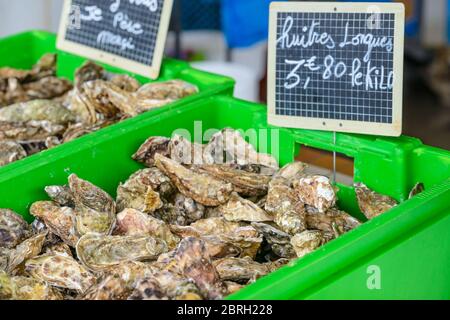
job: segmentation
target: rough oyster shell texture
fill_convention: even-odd
[[[77,255],[80,260],[89,270],[96,271],[101,271],[124,262],[133,261],[141,261],[156,260],[159,255],[167,251],[168,247],[165,241],[157,238],[145,235],[117,236],[105,236],[91,233],[83,236],[78,242],[76,246]]]
[[[368,187],[361,183],[357,183],[359,184],[355,184],[355,191],[358,202],[359,207],[363,214],[369,219],[376,217],[389,210],[398,204],[396,200],[393,199],[388,196],[379,194],[369,189]]]
[[[261,156],[234,130],[227,129],[218,133],[208,145],[195,145],[179,136],[171,138],[155,137],[147,140],[134,157],[148,167],[133,174],[117,188],[117,201],[99,187],[74,175],[70,175],[68,185],[55,185],[44,188],[51,200],[33,203],[29,210],[36,218],[31,227],[11,210],[0,209],[0,299],[40,299],[129,300],[156,299],[180,300],[219,299],[230,294],[287,264],[291,260],[304,257],[326,243],[359,226],[362,222],[336,207],[336,189],[326,177],[305,175],[305,164],[298,162],[291,163],[279,169],[271,157]],[[355,189],[362,209],[367,213],[393,204],[394,200],[376,193],[358,184]],[[202,151],[202,162],[206,159],[209,163],[193,164],[184,157],[186,152],[191,156],[192,146]],[[103,82],[108,75],[98,73],[95,67],[86,65],[86,78],[99,77]],[[119,89],[135,93],[135,84],[124,78],[115,80],[124,85]],[[245,151],[237,150],[225,146],[227,132]],[[223,154],[209,153],[214,143]],[[419,184],[412,193],[422,190]]]
[[[182,194],[193,199],[199,203],[208,206],[216,206],[225,203],[229,198],[233,189],[232,185],[209,175],[195,172],[184,167],[175,161],[163,156],[159,154],[155,154],[155,165],[170,178],[173,183]]]

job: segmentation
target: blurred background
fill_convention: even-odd
[[[231,76],[237,80],[236,96],[248,100],[265,102],[266,92],[266,68],[268,13],[269,0],[175,0],[170,31],[165,54],[189,61],[198,68]],[[406,26],[404,100],[404,133],[421,139],[424,143],[450,150],[450,0],[404,0],[406,11]],[[0,37],[33,29],[57,31],[63,0],[0,0]]]

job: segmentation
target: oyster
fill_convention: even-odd
[[[134,92],[138,90],[141,86],[141,85],[138,80],[128,75],[124,74],[116,75],[118,74],[111,76],[110,82],[118,87],[122,90],[129,92]]]
[[[336,193],[335,189],[328,178],[324,176],[315,175],[313,176],[306,176],[299,179],[294,182],[294,188],[297,194],[301,201],[318,209],[320,212],[324,212],[328,209],[334,206],[336,202]]]
[[[163,208],[156,212],[155,216],[169,224],[179,225],[184,226],[194,222],[203,218],[205,213],[205,207],[192,199],[187,197],[180,193],[177,193],[171,202],[164,204]]]
[[[321,232],[316,230],[307,230],[295,235],[291,239],[291,243],[295,251],[298,258],[300,258],[313,251],[319,247],[324,241],[323,236]]]
[[[58,242],[47,246],[45,249],[45,254],[48,255],[61,255],[67,257],[73,258],[73,256],[72,252],[70,248],[67,244],[62,242]]]
[[[192,143],[183,137],[178,135],[174,135],[169,143],[169,150],[170,158],[175,161],[182,164],[203,164],[203,145],[196,143]]]
[[[224,181],[232,184],[236,192],[242,195],[247,196],[259,196],[267,194],[268,189],[268,185],[272,178],[271,175],[267,175],[245,171],[245,170],[236,169],[229,165],[202,165],[197,168],[215,177]]]
[[[12,277],[8,275],[4,272],[0,270],[0,300],[7,300],[5,299],[14,300],[62,300],[63,298],[61,294],[45,282],[22,276],[16,276]]]
[[[155,154],[155,163],[157,167],[167,175],[182,194],[192,199],[201,204],[208,206],[217,206],[226,202],[229,198],[233,189],[232,185],[224,182],[206,174],[197,173],[184,167],[176,162],[159,154]]]
[[[180,240],[177,236],[173,235],[168,225],[164,222],[134,209],[125,209],[117,215],[117,224],[115,234],[120,235],[147,235],[158,238],[165,241],[170,249],[174,248]]]
[[[15,247],[24,240],[31,236],[32,234],[30,227],[26,221],[18,214],[8,209],[0,209],[0,247],[11,249]]]
[[[240,283],[259,278],[269,273],[270,270],[267,264],[262,264],[252,260],[250,257],[238,258],[232,258],[227,258],[219,259],[213,262],[213,264],[216,269],[219,276],[222,281],[234,281]]]
[[[55,287],[71,289],[82,293],[95,283],[95,277],[74,259],[70,257],[63,256],[59,254],[55,255],[49,255],[45,254],[29,260],[25,264],[26,271],[33,277],[40,281],[44,281]]]
[[[13,250],[2,247],[0,247],[0,272],[2,271],[6,271],[8,267],[9,261],[9,257],[11,253],[11,251]]]
[[[149,265],[144,263],[132,261],[119,264],[114,266],[110,269],[106,269],[103,276],[98,279],[97,283],[89,288],[79,299],[86,300],[126,300],[132,292],[138,281],[152,275],[157,271]]]
[[[174,257],[177,263],[177,266],[184,276],[191,278],[200,290],[201,294],[208,299],[220,299],[227,292],[219,280],[219,277],[211,261],[211,259],[207,252],[204,241],[193,237],[187,237],[180,242],[175,252],[175,256]]]
[[[322,213],[313,211],[306,214],[306,220],[308,229],[314,229],[322,231],[327,238],[332,239],[357,227],[362,223],[347,213],[339,210],[335,208],[330,208],[326,213]]]
[[[78,242],[76,246],[77,255],[81,262],[89,269],[93,271],[101,271],[112,266],[129,261],[135,261],[154,260],[162,253],[167,252],[167,245],[164,241],[154,237],[138,235],[128,236],[105,236],[97,234],[85,234]]]
[[[32,215],[42,220],[51,233],[53,233],[60,237],[64,242],[73,247],[75,246],[79,238],[75,230],[75,214],[73,209],[69,207],[59,207],[56,203],[49,201],[39,201],[31,205],[30,212]]]
[[[292,188],[294,181],[298,180],[304,176],[304,172],[307,166],[307,165],[301,162],[297,161],[288,164],[283,167],[274,174],[270,185],[278,185],[282,184]]]
[[[304,204],[299,199],[295,191],[288,186],[271,182],[265,204],[265,211],[274,216],[274,221],[282,231],[291,234],[295,234],[303,231],[306,229],[305,212]]]
[[[45,190],[48,196],[56,203],[61,206],[66,207],[74,207],[75,205],[74,198],[69,186],[65,185],[63,186],[49,186],[45,187]]]
[[[408,196],[408,199],[410,199],[416,195],[424,191],[425,190],[424,185],[424,184],[420,182],[416,184],[415,185],[411,190]]]
[[[239,165],[258,164],[273,168],[278,169],[278,162],[270,155],[257,153],[253,146],[247,143],[238,131],[228,128],[215,134],[207,145],[204,150],[204,159],[207,164],[214,164],[235,163]]]
[[[171,80],[171,81],[155,83],[149,83],[144,85],[135,92],[134,97],[136,100],[136,112],[141,113],[154,108],[163,106],[174,101],[194,94],[199,92],[197,87],[189,83],[179,80]]]
[[[264,238],[271,247],[272,251],[279,257],[286,258],[291,258],[295,256],[295,253],[292,246],[290,242],[291,236],[288,234],[280,230],[269,224],[256,222],[253,222],[252,225],[257,231],[263,234]]]
[[[148,277],[150,278],[141,279],[137,284],[133,292],[128,298],[128,300],[170,300],[165,293],[158,280],[154,277]]]
[[[176,300],[201,300],[202,298],[198,288],[192,280],[184,278],[171,272],[166,271],[162,271],[150,277],[144,278],[138,282],[132,294],[130,295],[129,300],[165,300],[169,299]]]
[[[75,75],[75,79],[74,83],[76,88],[80,88],[86,82],[95,80],[104,79],[106,75],[104,70],[102,67],[91,61],[86,61],[80,68],[76,70]]]
[[[38,144],[40,149],[44,148],[46,142],[49,137],[52,137],[60,134],[64,131],[65,127],[61,125],[54,124],[47,121],[30,121],[25,123],[19,122],[0,122],[0,141],[10,141],[14,142],[21,143],[25,150],[26,144]]]
[[[158,153],[166,157],[170,157],[170,153],[169,146],[171,140],[168,138],[155,136],[157,137],[151,137],[144,142],[133,156],[133,159],[144,164],[149,167],[155,166],[155,155]]]
[[[119,275],[106,275],[100,279],[97,283],[89,288],[83,295],[78,298],[81,300],[125,300],[131,294],[132,290],[126,283]]]
[[[224,284],[226,288],[226,290],[228,294],[229,295],[233,294],[240,290],[245,286],[236,282],[230,281],[224,281]]]
[[[48,121],[54,124],[59,124],[63,125],[75,120],[71,112],[61,105],[50,100],[45,100],[37,99],[29,102],[14,104],[0,109],[0,121],[9,122],[18,122],[41,121]]]
[[[369,219],[371,219],[382,214],[397,205],[396,201],[388,196],[382,195],[375,192],[371,190],[361,183],[357,183],[355,186],[355,191],[359,207],[362,213]]]
[[[79,234],[82,235],[92,232],[100,233],[106,235],[111,233],[115,225],[116,219],[116,208],[114,200],[106,192],[87,181],[80,179],[75,174],[69,175],[69,184],[70,190],[73,195],[75,205],[76,229]]]
[[[27,153],[23,147],[18,143],[11,141],[0,141],[0,167],[11,163],[24,158],[27,156]]]
[[[41,253],[44,243],[46,239],[46,233],[42,233],[32,237],[26,240],[17,246],[10,254],[9,258],[9,262],[7,270],[9,274],[15,274],[22,273],[24,264],[27,260],[35,257]]]
[[[230,222],[221,217],[212,217],[214,218],[201,219],[195,222],[188,226],[171,225],[171,230],[176,234],[182,237],[186,237],[190,236],[195,237],[200,237],[204,235],[220,235],[234,233],[238,231],[241,227],[240,223],[236,222]]]
[[[168,177],[162,173],[159,169],[153,167],[151,168],[141,170],[132,175],[124,184],[120,184],[117,190],[117,208],[119,211],[129,207],[146,213],[152,213],[161,208],[162,208],[163,204],[161,197],[166,198],[170,197],[174,192],[174,187]]]
[[[256,222],[273,221],[273,217],[268,214],[254,203],[251,201],[241,198],[237,193],[233,193],[230,198],[228,202],[220,207],[219,209],[222,213],[224,218],[229,221],[239,221]]]

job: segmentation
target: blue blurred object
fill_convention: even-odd
[[[222,26],[221,21],[221,0],[177,0],[176,5],[180,5],[181,15],[181,24],[183,30],[221,30]]]
[[[266,40],[268,36],[268,30],[269,10],[270,0],[222,0],[222,30],[226,36],[227,43],[230,48],[240,48],[250,46],[260,41]]]

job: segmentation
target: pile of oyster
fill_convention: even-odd
[[[359,221],[336,207],[336,190],[327,177],[306,174],[303,162],[293,162],[280,169],[273,156],[258,153],[236,130],[224,129],[213,136],[208,145],[194,144],[178,135],[172,138],[150,137],[132,157],[147,167],[131,175],[128,180],[118,186],[116,200],[100,188],[74,174],[70,175],[67,185],[45,187],[51,201],[38,201],[31,206],[30,213],[36,218],[31,226],[11,210],[0,210],[0,299],[220,299],[265,275],[315,250],[327,242],[360,225]],[[397,203],[392,199],[374,192],[359,184],[356,191],[363,212],[370,218],[388,210]]]
[[[151,109],[163,106],[176,100],[198,92],[198,87],[179,80],[141,85],[137,80],[129,76],[108,73],[100,66],[88,61],[76,71],[74,85],[67,80],[56,77],[56,54],[47,54],[30,70],[18,70],[10,68],[0,68],[0,167],[33,154],[71,140],[127,118],[135,116]]]

